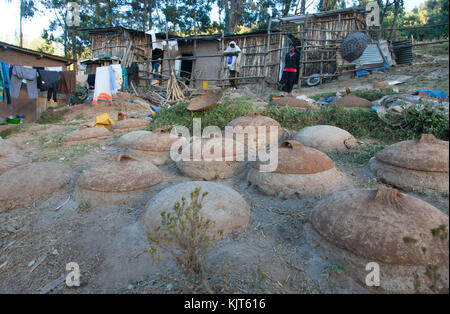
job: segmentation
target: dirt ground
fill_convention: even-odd
[[[53,161],[67,163],[74,169],[71,183],[49,197],[23,207],[0,214],[0,293],[40,293],[43,287],[66,274],[66,264],[72,262],[80,264],[81,286],[76,288],[67,287],[61,280],[49,293],[183,293],[183,284],[175,266],[166,256],[163,261],[169,263],[161,269],[152,265],[148,241],[138,222],[148,199],[169,185],[192,180],[179,174],[174,164],[159,167],[166,175],[166,180],[149,191],[144,201],[134,207],[125,205],[90,208],[75,201],[73,195],[75,184],[82,170],[95,166],[112,156],[126,151],[113,145],[119,135],[110,140],[67,147],[61,146],[57,139],[83,124],[94,123],[96,115],[106,112],[116,119],[118,111],[126,111],[131,115],[144,117],[149,113],[139,105],[126,107],[119,100],[110,105],[81,104],[70,108],[63,122],[48,125],[28,124],[9,138],[23,146],[34,161]],[[241,194],[251,208],[251,221],[243,230],[218,242],[206,261],[211,278],[211,283],[219,293],[375,293],[378,291],[365,287],[364,278],[356,278],[347,272],[342,261],[327,255],[320,240],[310,241],[309,212],[321,197],[283,200],[264,195],[247,184],[245,171],[238,177],[217,181],[233,188]],[[400,66],[387,73],[375,73],[363,78],[344,78],[312,88],[295,89],[293,95],[307,95],[342,90],[346,87],[353,89],[372,87],[373,81],[407,79],[398,88],[411,92],[421,88],[440,88],[448,92],[448,57],[437,58],[422,56],[418,65]],[[335,190],[345,190],[353,188],[373,188],[381,185],[365,165],[350,163],[345,160],[335,159],[336,166],[342,175],[342,183]],[[432,191],[424,191],[420,193],[408,193],[425,200],[447,214],[449,210],[448,195]],[[252,99],[256,103],[264,107],[272,90],[260,95],[246,86],[236,91],[227,91],[227,95]],[[121,98],[134,98],[122,93]],[[362,139],[366,143],[372,139]]]

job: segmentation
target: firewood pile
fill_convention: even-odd
[[[180,101],[186,98],[180,87],[174,70],[172,70],[170,77],[167,84],[166,95],[166,102],[179,101]]]

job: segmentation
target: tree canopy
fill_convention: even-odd
[[[313,8],[317,11],[325,11],[357,5],[364,7],[369,0],[72,0],[80,4],[80,15],[81,25],[77,28],[66,26],[66,6],[67,0],[22,0],[25,4],[24,17],[33,16],[34,4],[40,2],[47,9],[50,16],[50,25],[44,32],[42,36],[47,46],[52,42],[62,43],[66,56],[75,58],[87,53],[85,48],[90,46],[90,36],[81,29],[117,26],[122,26],[139,30],[146,32],[153,29],[163,32],[167,29],[172,33],[183,35],[219,33],[223,30],[226,34],[258,29],[266,29],[270,17],[280,17],[299,13],[306,8]],[[376,0],[380,7],[382,24],[385,28],[394,27],[441,23],[448,22],[448,0],[427,0],[418,8],[409,13],[405,13],[404,4],[405,0]],[[408,37],[412,34],[419,39],[448,38],[448,26],[439,28],[433,28],[401,34]],[[212,11],[219,17],[217,21],[212,18]]]

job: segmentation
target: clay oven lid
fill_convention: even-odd
[[[373,105],[372,104],[369,100],[359,97],[353,94],[349,94],[347,95],[334,101],[334,103],[338,104],[345,107],[358,107],[369,108]]]
[[[133,149],[144,151],[152,151],[159,152],[170,151],[172,143],[179,138],[175,135],[171,134],[168,130],[164,129],[158,128],[151,133],[142,135],[132,146],[132,150]]]
[[[218,90],[210,90],[203,94],[193,99],[186,108],[187,110],[194,111],[203,111],[211,108],[219,102],[223,96],[223,93],[221,89],[216,89]]]
[[[448,262],[449,243],[448,238],[448,216],[443,213],[433,206],[417,198],[403,194],[394,189],[386,187],[381,187],[377,190],[358,189],[333,193],[319,202],[312,211],[311,222],[316,231],[330,242],[357,255],[371,260],[389,264],[410,266],[417,265],[436,265]]]
[[[322,172],[334,168],[334,163],[327,155],[316,149],[304,145],[294,140],[286,141],[281,144],[278,149],[278,164],[277,169],[273,172],[277,173],[290,174],[312,174]],[[258,170],[260,162],[255,162],[252,166]]]
[[[421,139],[404,141],[390,145],[376,154],[376,159],[384,163],[395,166],[408,169],[433,172],[449,172],[449,142],[440,140],[436,138],[431,134],[422,134]]]
[[[130,118],[128,119],[120,120],[114,124],[113,129],[119,130],[122,129],[140,128],[143,127],[148,126],[149,122],[149,121],[145,119],[140,119]]]
[[[260,114],[255,112],[253,112],[243,116],[231,121],[228,125],[229,126],[243,126],[241,127],[250,126],[276,126],[280,128],[281,128],[281,125],[275,120],[269,117]]]
[[[97,167],[94,167],[84,171],[80,176],[78,183],[79,186],[86,189],[102,192],[126,192],[148,188],[161,182],[164,178],[164,173],[151,163],[135,159],[127,155],[119,155],[115,160],[109,161]]]
[[[81,128],[72,132],[68,134],[62,138],[63,142],[80,141],[92,139],[96,138],[101,139],[108,138],[112,136],[112,133],[106,129],[102,127],[98,127],[82,126]]]

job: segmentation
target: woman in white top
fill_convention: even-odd
[[[232,89],[237,89],[237,79],[234,79],[237,77],[240,70],[241,52],[241,50],[234,41],[230,41],[229,45],[225,51],[225,55],[227,56],[227,66],[229,71],[230,83]]]

